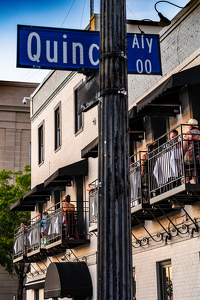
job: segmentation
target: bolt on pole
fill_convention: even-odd
[[[131,237],[131,220],[129,194],[129,167],[128,144],[128,102],[127,93],[128,89],[127,82],[126,16],[126,0],[101,0],[100,25],[100,90],[101,100],[99,106],[99,178],[98,243],[97,266],[97,300],[132,300],[132,260]]]

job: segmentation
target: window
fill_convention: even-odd
[[[172,273],[171,260],[170,260],[162,262],[158,263],[157,264],[158,285],[158,300],[173,300],[173,286]]]
[[[57,150],[61,145],[61,110],[60,103],[56,106],[55,111],[55,150]]]
[[[82,128],[83,130],[83,113],[78,111],[78,100],[77,93],[78,89],[76,89],[74,93],[75,97],[75,133],[79,132]]]
[[[133,280],[132,278],[133,282],[132,281],[133,284],[133,300],[136,300],[136,280],[135,267],[133,267]]]
[[[44,160],[44,122],[41,123],[43,124],[39,126],[38,131],[38,142],[39,150],[38,148],[39,152],[38,150],[39,154],[38,152],[39,156],[39,160],[38,161],[40,165]]]
[[[39,300],[39,289],[35,289],[34,292],[34,300]]]

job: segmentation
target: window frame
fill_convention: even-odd
[[[39,300],[39,289],[34,289],[34,300]]]
[[[83,82],[83,80],[81,80],[74,88],[74,132],[75,136],[79,134],[79,133],[83,131],[84,125],[84,119],[83,115],[84,117],[83,111],[82,113],[78,115],[77,112],[77,92],[78,90],[81,86]],[[81,119],[81,124],[79,127],[78,124],[80,119]],[[80,115],[80,118],[79,117]]]
[[[61,148],[62,144],[62,126],[61,109],[61,102],[59,102],[54,109],[54,151],[56,152]],[[59,127],[58,125],[58,121],[57,112],[59,112]],[[57,135],[59,131],[59,146],[58,143],[58,137]]]
[[[45,124],[44,119],[38,126],[38,164],[39,166],[43,164],[44,162],[44,158],[45,142],[45,138],[44,140],[45,134],[45,126],[44,126]],[[41,138],[42,136],[42,141],[41,142]],[[41,134],[42,131],[42,135]]]
[[[171,274],[170,279],[172,282],[172,298],[170,299],[173,299],[173,282],[172,271],[172,267],[171,260],[168,260],[164,261],[156,263],[157,271],[157,280],[158,296],[158,300],[165,300],[169,299],[167,295],[167,286],[165,285],[166,283],[166,274],[164,274],[165,270],[170,268],[170,272]]]

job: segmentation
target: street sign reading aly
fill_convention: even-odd
[[[95,31],[64,29],[41,27],[18,25],[17,65],[17,67],[26,68],[56,69],[67,70],[90,69],[99,69],[99,50],[100,36],[99,32]],[[140,34],[127,34],[127,63],[128,73],[139,74],[160,75],[162,74],[161,67],[159,37],[158,35]]]

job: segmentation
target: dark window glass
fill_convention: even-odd
[[[39,300],[39,290],[37,289],[35,290],[34,291],[34,300]]]
[[[77,90],[75,90],[75,132],[77,132],[82,128],[83,124],[83,122],[82,113],[78,113],[78,108],[77,101],[78,103],[77,94]]]
[[[136,279],[135,268],[133,268],[133,283],[132,281],[133,285],[133,300],[136,300]]]
[[[42,161],[43,163],[44,157],[44,143],[43,145],[44,135],[43,126],[44,125],[40,126],[38,130],[39,136],[39,165]]]
[[[55,150],[58,149],[61,145],[61,140],[60,136],[61,138],[60,125],[60,107],[58,107],[55,111]]]
[[[162,262],[158,264],[158,299],[161,300],[173,300],[173,285],[172,272],[171,261],[165,261],[167,262]]]

